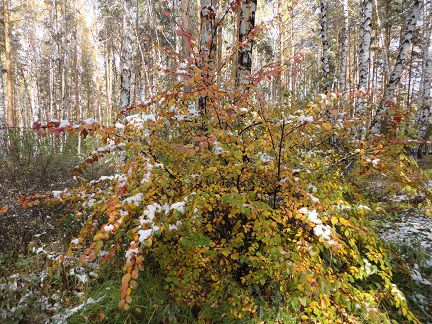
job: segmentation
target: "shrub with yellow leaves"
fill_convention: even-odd
[[[91,181],[80,180],[77,186],[64,191],[45,194],[47,203],[71,203],[74,207],[74,215],[84,223],[79,237],[73,239],[68,254],[79,253],[80,265],[97,262],[109,264],[112,259],[124,258],[124,275],[121,282],[119,306],[122,310],[130,307],[141,271],[156,270],[165,277],[165,287],[178,302],[192,305],[198,310],[206,306],[218,308],[230,318],[243,319],[259,317],[263,307],[280,307],[300,320],[325,320],[333,322],[384,321],[389,318],[383,306],[388,309],[397,308],[408,320],[415,320],[399,290],[392,283],[392,274],[386,253],[366,218],[369,208],[351,180],[382,173],[393,174],[404,167],[394,155],[403,152],[400,143],[383,143],[383,138],[360,142],[351,140],[357,126],[342,120],[329,120],[328,113],[334,103],[334,98],[312,100],[294,109],[289,104],[270,104],[253,88],[227,91],[215,84],[203,86],[198,83],[181,84],[143,104],[131,108],[109,128],[90,121],[76,127],[68,126],[65,130],[81,134],[99,136],[106,145],[98,149],[80,166],[74,170],[78,173],[105,154],[116,154],[123,163],[119,168],[119,173]],[[196,101],[205,95],[205,113],[197,108]]]

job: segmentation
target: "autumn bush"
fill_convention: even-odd
[[[43,200],[50,204],[68,204],[73,207],[75,219],[82,224],[80,235],[72,239],[70,248],[60,262],[67,262],[79,255],[78,266],[89,266],[96,263],[109,268],[124,259],[124,275],[119,283],[120,294],[119,309],[127,310],[130,306],[142,272],[156,272],[164,278],[164,288],[178,303],[190,305],[197,314],[204,309],[214,309],[220,316],[235,319],[261,318],[263,310],[270,307],[283,310],[299,320],[325,320],[333,322],[386,321],[393,310],[409,320],[415,320],[402,294],[392,282],[392,271],[385,251],[366,217],[371,211],[358,185],[374,175],[390,178],[410,186],[419,187],[422,183],[403,153],[405,143],[401,140],[375,138],[353,141],[356,122],[340,120],[336,94],[323,95],[305,101],[304,105],[270,104],[252,85],[236,90],[226,85],[222,88],[215,84],[203,86],[198,81],[198,75],[142,104],[132,107],[118,118],[114,126],[104,126],[88,121],[78,126],[54,127],[59,131],[99,137],[105,144],[96,150],[76,169],[78,185],[69,189],[21,199],[23,204],[30,205]],[[122,161],[120,173],[88,181],[78,175],[105,155],[111,155]]]

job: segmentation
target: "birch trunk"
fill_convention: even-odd
[[[363,118],[365,114],[364,97],[367,91],[368,83],[370,60],[371,55],[370,54],[371,43],[372,29],[372,12],[373,4],[372,0],[362,0],[361,5],[361,15],[360,38],[358,60],[358,88],[360,95],[357,99],[356,104],[355,115],[359,118]]]
[[[201,0],[200,23],[201,21],[200,30],[200,55],[204,62],[208,63],[213,65],[215,60],[217,40],[216,37],[216,26],[215,22],[216,12],[215,8],[216,4],[216,0]]]
[[[3,19],[5,50],[5,64],[6,74],[7,96],[7,127],[12,128],[15,126],[14,117],[14,113],[13,96],[14,92],[13,85],[13,81],[11,55],[11,38],[9,10],[9,0],[3,0],[3,11],[4,15]]]
[[[342,36],[341,62],[340,79],[339,83],[340,87],[340,90],[342,94],[342,108],[345,108],[346,98],[347,85],[346,81],[347,69],[347,63],[349,43],[349,13],[348,0],[343,0],[343,14],[344,20]]]
[[[77,31],[78,27],[76,22],[74,27],[73,34],[74,44],[73,63],[73,75],[74,89],[75,119],[76,124],[80,121],[81,117],[80,107],[79,102],[79,85],[78,64],[78,42]],[[78,11],[78,7],[77,0],[75,0],[74,7],[75,10]]]
[[[7,128],[6,114],[4,93],[3,72],[3,65],[1,59],[0,62],[0,157],[3,156],[6,148],[6,126]]]
[[[180,0],[180,4],[181,24],[181,29],[185,32],[189,33],[190,31],[190,24],[191,26],[189,15],[189,0]],[[190,40],[186,38],[188,37],[186,36],[181,36],[182,40],[181,52],[184,57],[186,57],[190,51]]]
[[[330,77],[330,67],[329,48],[329,44],[327,35],[328,31],[327,10],[327,0],[320,0],[320,35],[322,43],[322,54],[321,59],[322,65],[323,79],[323,83],[322,92],[326,93],[330,90],[331,86]]]
[[[379,36],[378,39],[379,43],[379,47],[382,49],[383,57],[382,67],[384,74],[384,79],[387,80],[389,75],[389,48],[390,47],[386,46],[386,42],[385,29],[382,23],[379,15],[378,6],[377,0],[374,0],[374,4],[376,16],[377,27]]]
[[[425,5],[425,11],[426,15],[424,20],[425,30],[423,49],[422,74],[419,97],[419,108],[416,115],[416,123],[419,133],[418,138],[421,140],[427,140],[430,130],[431,107],[432,103],[431,97],[432,83],[432,1],[428,0]]]
[[[132,0],[123,0],[123,33],[121,55],[120,59],[122,67],[121,74],[121,78],[120,105],[120,110],[123,111],[130,105],[131,101],[131,81],[132,49],[132,43],[133,27],[135,20],[134,5]]]
[[[255,15],[257,4],[257,0],[242,0],[240,9],[239,22],[238,39],[240,46],[238,54],[236,74],[236,86],[241,85],[250,85],[250,77],[252,69],[252,57],[253,39],[250,34],[255,27]]]
[[[409,55],[409,50],[411,46],[415,28],[418,18],[419,18],[422,1],[420,0],[415,0],[413,5],[411,14],[407,22],[405,31],[403,35],[394,67],[391,73],[387,84],[382,102],[377,111],[372,122],[371,129],[372,133],[377,134],[386,133],[389,129],[391,123],[389,119],[388,112],[389,108],[394,104],[394,99],[397,88],[400,82],[401,77]]]

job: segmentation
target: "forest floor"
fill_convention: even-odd
[[[18,174],[12,170],[5,170],[15,175],[0,174],[0,206],[9,205],[9,210],[0,218],[0,322],[11,323],[57,323],[91,321],[91,319],[114,321],[108,311],[115,309],[118,301],[116,277],[103,278],[94,271],[82,268],[77,270],[67,264],[55,270],[49,267],[63,252],[74,232],[73,221],[66,209],[42,206],[23,209],[17,202],[17,197],[47,190],[60,189],[70,185],[66,170],[75,161],[71,161],[49,176],[44,172]],[[377,222],[376,229],[379,235],[390,249],[394,265],[394,279],[408,300],[414,313],[425,323],[432,323],[432,221],[428,208],[414,208],[409,204],[407,195],[402,194],[390,199],[399,207],[392,213],[383,217],[373,217]],[[143,320],[149,321],[190,322],[190,317],[184,316],[161,295],[159,279],[148,273],[145,278],[155,295],[148,297],[148,303],[140,311]],[[94,174],[89,176],[97,176],[102,170],[93,170]],[[91,307],[102,303],[105,307]],[[164,316],[154,316],[157,312]],[[51,169],[59,167],[52,164]]]

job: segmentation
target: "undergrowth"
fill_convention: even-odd
[[[215,84],[202,91],[194,78],[188,92],[183,92],[181,86],[160,94],[144,104],[133,107],[112,126],[102,126],[93,122],[60,129],[54,124],[54,131],[97,136],[104,143],[76,169],[78,185],[62,191],[29,197],[20,201],[24,205],[39,204],[42,200],[49,204],[66,204],[72,207],[74,218],[81,226],[80,235],[73,238],[68,252],[58,261],[72,263],[79,256],[77,266],[99,270],[95,265],[108,265],[117,273],[119,262],[124,259],[123,274],[119,283],[117,306],[126,314],[136,308],[146,285],[140,278],[156,272],[163,281],[163,290],[175,305],[186,305],[197,319],[210,320],[218,313],[223,318],[234,320],[264,319],[269,309],[279,309],[299,320],[324,320],[340,322],[373,321],[388,321],[392,312],[416,322],[403,295],[393,281],[389,258],[366,217],[371,211],[366,198],[359,189],[369,177],[383,177],[391,183],[399,183],[417,190],[424,190],[425,182],[416,166],[404,154],[406,142],[402,139],[380,137],[355,141],[356,123],[336,119],[334,95],[320,96],[301,107],[268,103],[253,88],[229,93]],[[98,160],[110,156],[123,161],[120,172],[90,182],[78,176]],[[206,105],[197,110],[196,101],[204,96]]]

